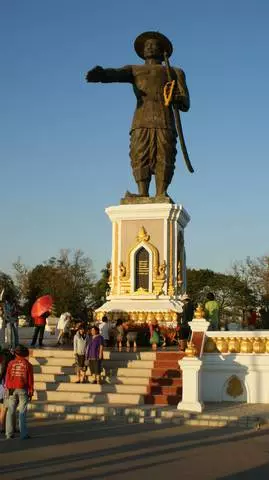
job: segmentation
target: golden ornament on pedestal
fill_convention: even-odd
[[[228,351],[231,353],[239,353],[240,351],[240,344],[239,340],[235,337],[230,337],[228,343]]]
[[[145,312],[138,312],[138,321],[143,322],[146,320],[146,316]]]
[[[214,353],[216,350],[216,345],[214,339],[210,337],[208,337],[207,336],[205,345],[204,350],[205,353]]]
[[[222,353],[227,353],[228,351],[228,344],[225,338],[223,337],[217,337],[216,343],[216,347],[219,352]]]
[[[136,312],[130,312],[129,315],[130,320],[133,322],[135,322],[137,320],[137,316]]]
[[[266,349],[264,340],[263,339],[259,337],[255,337],[253,343],[253,352],[258,354],[265,353],[265,349]]]
[[[266,338],[265,345],[266,354],[267,353],[269,353],[269,338]]]
[[[146,320],[149,324],[150,323],[154,320],[155,320],[155,313],[153,312],[148,312],[147,315]]]
[[[200,304],[199,304],[194,313],[194,317],[197,319],[201,319],[205,318],[205,313],[203,309],[203,306]]]
[[[164,315],[164,320],[167,322],[172,321],[170,320],[172,319],[171,312],[165,312]]]
[[[163,319],[163,314],[160,312],[156,312],[156,313],[155,317],[157,322],[161,322]]]
[[[187,348],[185,350],[185,355],[188,357],[196,357],[197,355],[197,349],[195,345],[191,342],[187,342]]]
[[[242,338],[240,346],[240,353],[252,353],[253,349],[253,346],[251,341],[247,338]]]

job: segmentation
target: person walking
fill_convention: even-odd
[[[118,349],[119,352],[122,351],[122,345],[124,337],[125,331],[123,325],[123,321],[122,319],[118,319],[116,323],[115,331],[115,335],[116,341],[115,348]]]
[[[107,347],[108,347],[109,343],[110,333],[109,322],[107,317],[105,315],[102,319],[102,320],[99,325],[100,334],[101,334],[104,340],[104,346]]]
[[[131,345],[133,346],[133,352],[136,352],[137,348],[137,335],[138,335],[136,327],[133,325],[126,324],[126,350],[129,351],[130,351]]]
[[[42,315],[35,317],[34,318],[34,322],[35,326],[34,333],[31,344],[31,347],[35,347],[38,338],[39,336],[39,346],[42,347],[43,345],[43,340],[45,329],[46,323],[46,319],[49,317],[50,313],[48,310],[46,313],[45,311]]]
[[[155,320],[149,325],[150,335],[150,340],[149,340],[152,347],[152,350],[156,351],[158,346],[160,342],[160,329],[157,320]]]
[[[5,322],[7,337],[7,342],[9,346],[9,347],[14,349],[19,343],[18,326],[18,320],[17,309],[15,303],[11,301],[11,300],[7,295],[4,304]]]
[[[27,359],[29,356],[29,352],[28,348],[20,345],[15,348],[15,359],[8,364],[5,382],[5,387],[8,392],[8,409],[6,419],[6,438],[9,439],[14,438],[14,417],[18,407],[19,413],[19,421],[20,439],[26,439],[30,438],[28,433],[26,417],[27,411],[27,406],[33,395],[34,388],[33,367]]]
[[[85,356],[87,344],[89,342],[89,338],[86,334],[83,324],[80,324],[78,330],[75,335],[73,341],[74,352],[76,363],[77,376],[77,380],[76,383],[86,383],[86,372],[87,368],[85,364]]]
[[[191,329],[190,330],[189,322],[193,320],[194,310],[194,306],[192,301],[187,293],[185,293],[180,298],[183,303],[182,312],[179,323],[179,336],[178,334],[179,342],[179,350],[184,351],[186,347],[187,341],[189,337]]]
[[[213,331],[219,330],[219,305],[215,298],[214,294],[210,291],[207,296],[207,300],[205,304],[205,314],[206,318],[210,323],[209,330],[215,330]]]
[[[102,362],[103,356],[104,340],[100,333],[99,329],[96,325],[91,328],[91,336],[88,344],[86,349],[86,353],[85,357],[90,369],[91,374],[94,378],[93,383],[101,384],[101,378]]]
[[[64,339],[65,336],[68,332],[68,328],[70,324],[71,320],[71,314],[68,312],[64,312],[66,313],[62,313],[60,317],[57,325],[57,329],[59,332],[59,333],[57,341],[57,345],[63,345],[65,340]]]
[[[0,349],[0,403],[1,407],[0,422],[1,433],[5,433],[6,417],[7,412],[8,408],[8,397],[7,392],[5,389],[5,381],[7,369],[8,365],[11,360],[14,360],[15,356],[10,349]],[[14,432],[16,429],[16,418],[15,414],[13,418],[14,426]]]

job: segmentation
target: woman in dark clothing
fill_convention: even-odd
[[[101,384],[101,379],[102,361],[103,357],[104,341],[103,337],[99,333],[99,329],[96,325],[91,328],[91,336],[88,343],[85,356],[86,362],[88,363],[91,373],[94,378],[94,383]]]

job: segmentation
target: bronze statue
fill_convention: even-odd
[[[192,171],[183,137],[178,109],[185,112],[189,110],[190,104],[189,95],[183,70],[170,67],[168,59],[172,53],[173,47],[168,38],[158,32],[145,32],[138,36],[135,41],[134,46],[136,53],[145,60],[145,65],[130,65],[117,69],[97,66],[87,73],[86,78],[87,82],[100,82],[105,83],[114,82],[131,83],[137,100],[137,104],[130,133],[130,155],[133,174],[138,187],[139,197],[149,197],[149,187],[152,175],[155,174],[156,192],[156,197],[167,197],[167,189],[172,179],[175,167],[177,134],[179,135],[183,153],[188,169]]]

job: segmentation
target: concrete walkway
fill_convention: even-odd
[[[0,439],[0,480],[55,480],[64,478],[66,480],[139,480],[165,480],[169,479],[192,480],[196,478],[203,480],[267,480],[269,473],[269,430],[266,426],[258,430],[227,428],[199,428],[169,425],[116,425],[72,422],[39,421],[30,422],[30,432],[34,437],[29,440],[21,441],[17,438],[13,440]]]

